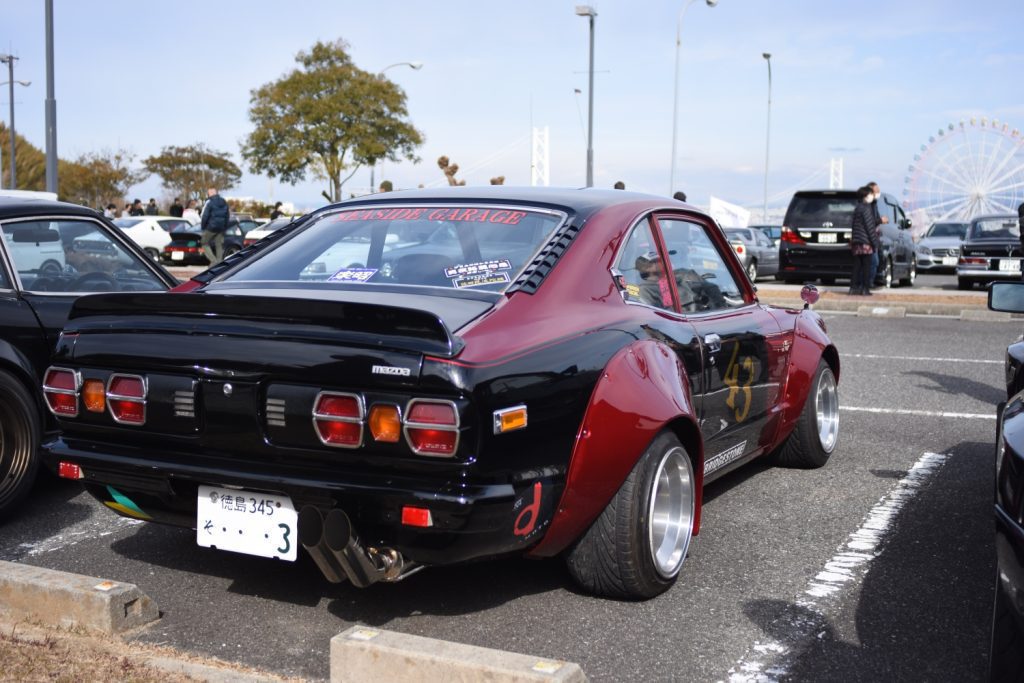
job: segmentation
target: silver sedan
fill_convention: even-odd
[[[777,273],[779,268],[779,254],[778,247],[773,242],[762,230],[754,228],[725,228],[724,231],[752,283],[760,276],[771,276]]]

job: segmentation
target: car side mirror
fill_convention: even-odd
[[[988,309],[995,311],[1018,313],[1024,313],[1024,282],[993,282],[990,286],[988,293]]]

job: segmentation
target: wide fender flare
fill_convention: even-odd
[[[695,487],[696,491],[694,531],[699,529],[703,475],[703,449],[684,368],[676,354],[665,344],[651,340],[639,340],[620,350],[607,364],[595,387],[579,430],[569,463],[564,491],[549,529],[540,543],[529,552],[531,556],[546,557],[555,555],[571,545],[598,517],[619,489],[645,450],[658,433],[667,428],[677,433],[694,462]]]
[[[44,422],[47,418],[48,412],[45,408],[42,397],[41,380],[37,375],[32,363],[17,347],[5,341],[0,341],[0,369],[7,371],[21,381],[35,401],[37,410]]]
[[[824,359],[829,365],[838,384],[840,375],[840,363],[838,351],[828,335],[823,319],[814,311],[807,309],[799,313],[794,325],[793,346],[790,353],[789,364],[784,392],[784,402],[785,408],[779,428],[779,443],[791,433],[802,411],[811,390],[811,385],[820,360]]]

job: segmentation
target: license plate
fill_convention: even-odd
[[[295,561],[297,557],[296,536],[297,513],[290,499],[286,496],[206,486],[198,486],[196,539],[200,546],[264,557]]]
[[[180,260],[184,260],[184,252],[179,251],[171,252],[171,260],[177,261]]]
[[[958,261],[958,257],[954,256],[947,256],[942,258],[942,265],[947,266],[953,266],[957,265]]]
[[[818,238],[818,243],[837,243],[837,237],[836,233],[819,233]]]
[[[1014,259],[1001,259],[999,262],[999,270],[1005,272],[1021,272],[1021,265],[1020,260]]]

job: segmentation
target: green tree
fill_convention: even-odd
[[[209,148],[201,143],[187,146],[167,146],[162,148],[160,154],[148,157],[142,161],[146,171],[160,177],[164,186],[175,195],[184,199],[205,197],[205,190],[210,187],[215,187],[221,190],[235,187],[242,175],[241,169],[232,161],[227,153]]]
[[[46,163],[45,154],[37,147],[33,145],[15,131],[15,158],[17,189],[26,190],[42,191],[46,189]],[[10,133],[5,124],[0,123],[0,176],[3,188],[10,188]]]
[[[249,114],[255,128],[243,142],[242,153],[252,172],[266,174],[292,184],[304,179],[308,170],[317,178],[328,181],[330,194],[324,193],[331,201],[341,201],[343,185],[361,166],[383,160],[397,161],[403,158],[418,161],[413,152],[423,141],[423,135],[407,121],[406,95],[399,87],[381,75],[364,71],[355,66],[347,52],[345,43],[341,40],[331,43],[317,42],[309,52],[300,52],[296,57],[299,67],[281,78],[252,91]]]
[[[74,161],[60,160],[58,164],[58,186],[60,198],[98,208],[127,196],[131,187],[143,181],[149,175],[148,171],[130,168],[135,155],[123,150],[84,153]]]

